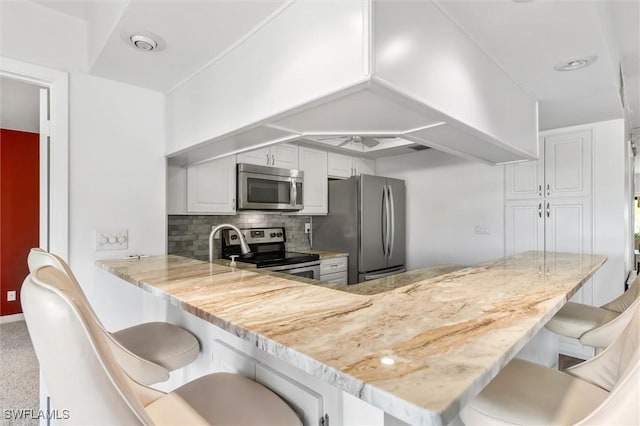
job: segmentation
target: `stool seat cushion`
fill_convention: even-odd
[[[485,425],[508,424],[529,425],[573,424],[588,416],[606,399],[609,393],[601,388],[571,375],[515,358],[500,372],[498,376],[483,389],[480,394],[461,411],[460,417],[466,425],[480,424]]]
[[[561,335],[578,339],[585,333],[603,325],[615,319],[620,313],[602,308],[578,303],[568,302],[558,312],[545,326],[549,330]]]
[[[180,387],[173,392],[147,405],[145,409],[155,424],[202,424],[238,426],[239,425],[248,426],[258,425],[298,426],[302,424],[300,419],[292,409],[277,395],[267,388],[256,382],[235,374],[223,373],[214,373],[199,378]]]
[[[170,371],[183,367],[196,359],[200,350],[200,343],[193,334],[181,327],[163,322],[148,322],[124,329],[111,334],[120,344],[138,356],[158,364]]]

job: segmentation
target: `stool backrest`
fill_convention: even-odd
[[[640,424],[640,308],[635,313],[623,333],[609,347],[592,359],[580,365],[576,366],[576,370],[593,367],[594,371],[590,372],[589,376],[594,383],[609,390],[610,394],[605,401],[580,423],[597,425],[608,424]]]
[[[110,349],[109,344],[100,326],[87,311],[86,305],[77,301],[73,283],[67,275],[55,267],[44,265],[25,278],[21,291],[22,306],[29,333],[54,406],[57,410],[68,410],[68,423],[76,424],[153,424],[134,390],[135,385],[119,366]]]
[[[640,274],[629,288],[621,295],[617,298],[610,302],[602,306],[602,308],[608,309],[616,312],[621,313],[627,309],[636,301],[640,298]]]

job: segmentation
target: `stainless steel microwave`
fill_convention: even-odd
[[[294,211],[303,209],[303,171],[294,170],[248,164],[237,164],[237,210],[267,210]]]

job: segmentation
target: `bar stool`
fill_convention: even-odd
[[[86,306],[86,311],[104,331],[117,359],[128,374],[137,381],[144,384],[150,384],[168,380],[171,371],[181,368],[192,362],[198,357],[200,350],[200,344],[197,338],[184,328],[164,322],[150,322],[137,325],[112,333],[106,331],[91,307],[81,287],[67,263],[57,255],[35,248],[30,251],[28,258],[28,264],[30,273],[45,265],[52,266],[64,273],[69,277],[72,292],[77,302]]]
[[[594,347],[599,350],[610,345],[627,325],[635,312],[640,306],[640,278],[637,278],[625,293],[614,300],[600,307],[569,302],[544,326],[549,330],[561,335],[578,339],[581,344]]]
[[[636,310],[625,329],[612,344],[595,357],[562,372],[518,359],[512,360],[460,413],[460,418],[467,425],[545,424],[580,425],[640,425],[640,310]]]
[[[262,385],[238,375],[226,373],[215,373],[201,377],[167,394],[140,384],[127,375],[114,355],[109,337],[85,303],[78,300],[75,284],[68,275],[52,266],[42,266],[30,274],[24,281],[21,292],[24,315],[37,357],[55,408],[67,411],[71,424],[167,424],[264,425],[300,426],[301,422],[295,412],[277,395]]]

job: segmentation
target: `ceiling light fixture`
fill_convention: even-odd
[[[591,57],[573,59],[568,61],[559,63],[554,66],[554,70],[559,71],[571,71],[583,68],[592,64],[597,60],[597,56],[589,56]]]
[[[120,31],[120,37],[123,41],[136,50],[142,52],[155,52],[164,50],[166,47],[166,42],[158,35],[148,31],[134,30],[135,31],[127,30]]]
[[[155,40],[149,37],[139,34],[135,34],[130,37],[130,41],[135,48],[142,51],[149,52],[155,50],[159,44]]]

